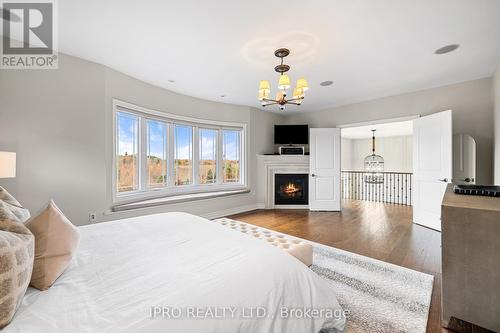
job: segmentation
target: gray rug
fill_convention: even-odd
[[[343,309],[348,311],[348,332],[405,332],[414,333],[425,332],[427,323],[433,284],[433,276],[352,253],[314,243],[314,250],[312,270],[327,280],[335,291],[339,302]]]
[[[310,268],[328,282],[335,291],[339,302],[343,309],[348,312],[347,316],[348,326],[347,332],[360,332],[380,333],[399,332],[418,333],[425,332],[427,323],[433,285],[433,276],[377,260],[309,241],[314,246],[313,264]],[[282,234],[291,239],[297,238],[289,235]],[[264,230],[268,229],[258,228]]]

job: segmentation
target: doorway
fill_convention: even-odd
[[[386,121],[378,123],[365,124],[342,128],[341,135],[341,194],[343,200],[359,200],[394,204],[412,206],[413,166],[412,162],[413,154],[413,124],[412,120],[399,120],[397,121]],[[382,168],[374,171],[369,169],[374,156],[380,157],[383,164]]]

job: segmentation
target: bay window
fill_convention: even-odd
[[[117,131],[116,130],[117,139],[116,152],[117,192],[125,192],[137,190],[139,186],[139,176],[138,172],[139,166],[138,155],[139,117],[130,113],[117,112],[116,123]]]
[[[114,100],[115,136],[114,162],[115,168],[113,172],[114,202],[138,198],[150,198],[180,194],[217,191],[240,190],[245,187],[244,148],[246,125],[242,124],[200,120],[151,110]]]
[[[218,134],[218,130],[212,129],[208,129],[200,128],[199,131],[199,184],[212,184],[217,182],[217,152]]]
[[[240,132],[233,130],[223,130],[223,162],[224,168],[223,177],[223,181],[227,183],[235,182],[236,183],[240,181]]]
[[[193,127],[189,126],[175,124],[174,127],[175,134],[174,136],[175,148],[174,173],[175,185],[190,185],[193,181],[193,153],[192,149],[193,145]]]
[[[147,185],[150,188],[160,188],[167,185],[167,124],[165,123],[153,120],[147,120],[147,174],[148,172]]]

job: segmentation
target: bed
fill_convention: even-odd
[[[344,329],[345,319],[334,292],[324,281],[299,261],[276,247],[197,216],[184,213],[164,213],[80,227],[81,241],[77,254],[66,271],[47,292],[29,288],[11,324],[2,332],[151,332],[204,332],[230,333],[241,332],[340,332]]]

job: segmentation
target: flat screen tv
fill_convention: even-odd
[[[300,144],[308,144],[308,135],[309,137],[308,125],[274,125],[274,144],[280,144],[284,145],[293,144],[299,145]]]

